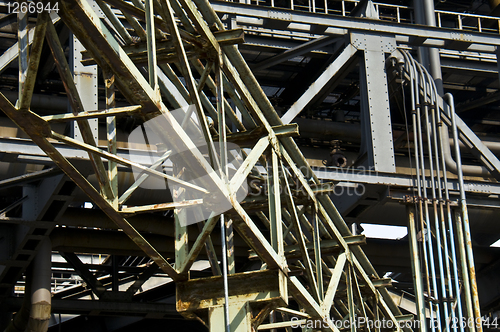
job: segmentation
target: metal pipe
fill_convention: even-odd
[[[426,181],[425,168],[425,157],[423,147],[422,126],[420,109],[422,108],[422,102],[424,105],[424,112],[425,110],[425,100],[423,100],[417,110],[416,119],[417,117],[417,129],[418,139],[420,143],[421,170],[423,186],[422,191],[424,204],[425,224],[427,232],[426,232],[428,254],[430,275],[431,275],[432,288],[432,292],[429,292],[429,295],[434,297],[437,300],[439,300],[439,295],[437,291],[437,286],[434,256],[429,213],[429,207],[427,193],[427,189],[425,186]],[[414,62],[419,74],[417,83],[422,85],[424,97],[427,96],[427,92],[421,68]],[[437,327],[439,331],[441,330],[440,311],[439,303],[431,303],[431,308],[435,305],[436,311],[436,317],[438,325]],[[420,93],[420,87],[416,90]],[[431,310],[431,321],[433,315]],[[432,324],[433,328],[434,324]]]
[[[300,118],[296,118],[292,121],[299,125],[299,132],[301,136],[311,138],[320,138],[326,140],[339,139],[356,143],[361,143],[361,128],[359,124],[355,124],[330,121],[324,121]]]
[[[461,264],[462,276],[463,282],[463,286],[465,293],[465,299],[467,311],[469,318],[474,318],[474,310],[471,297],[470,282],[468,273],[467,260],[463,230],[462,218],[460,213],[458,211],[454,211],[457,231],[457,237],[458,241]],[[467,326],[471,332],[474,332],[475,330],[474,326]]]
[[[224,324],[226,332],[230,332],[230,326],[229,307],[228,284],[228,272],[227,259],[226,236],[224,214],[221,214],[220,217],[221,236],[222,254],[222,272],[223,276],[224,296],[224,316],[225,324]]]
[[[468,271],[467,260],[465,248],[466,245],[464,239],[462,219],[460,214],[455,210],[455,215],[457,231],[457,237],[459,244],[459,249],[462,271],[462,275],[464,286],[466,306],[469,317],[474,317],[474,313],[471,294],[470,281]],[[454,103],[452,94],[447,94],[446,97],[448,100],[448,104],[450,108],[450,113],[452,117],[452,127],[454,130]],[[462,184],[458,186],[463,187],[463,181]],[[459,185],[460,183],[460,176],[459,178]],[[472,332],[474,329],[472,326]]]
[[[418,192],[418,212],[420,223],[421,235],[422,233],[422,240],[424,237],[423,233],[425,228],[423,218],[422,189],[420,175],[420,171],[419,144],[417,128],[417,110],[420,106],[418,90],[417,73],[414,63],[410,55],[405,52],[403,52],[405,59],[405,64],[409,67],[411,91],[412,113],[412,117],[414,140],[414,150],[416,165],[417,186]],[[429,269],[426,257],[427,257],[427,249],[424,243],[422,246],[426,286],[429,294],[431,292],[429,276]],[[430,304],[430,310],[431,320],[433,317],[433,311],[432,304]],[[430,324],[432,331],[436,330],[434,324]],[[424,308],[425,310],[425,302],[423,302]]]
[[[443,146],[443,157],[447,166],[448,170],[455,174],[458,174],[460,169],[462,174],[474,176],[479,176],[490,177],[491,175],[486,167],[482,166],[470,165],[464,165],[458,166],[456,161],[453,158],[450,145],[446,142],[449,142],[449,133],[448,126],[443,122],[440,129],[442,138]]]
[[[462,305],[461,301],[459,280],[457,258],[455,246],[455,237],[453,227],[449,192],[448,188],[447,169],[446,170],[447,165],[445,161],[445,154],[444,150],[447,145],[449,149],[448,143],[444,141],[444,139],[441,134],[443,124],[440,115],[440,111],[436,112],[439,129],[438,134],[440,134],[441,150],[441,161],[443,169],[443,174],[445,194],[447,215],[448,221],[449,238],[451,250],[451,254],[453,269],[454,283],[456,298],[456,303],[458,314],[458,318],[461,323],[463,316]],[[462,324],[458,324],[461,332],[463,332],[464,328]],[[451,287],[450,290],[451,297],[453,297],[453,293]],[[447,99],[450,97],[446,94],[443,98]],[[452,314],[454,314],[454,310],[452,310]]]
[[[425,25],[425,18],[423,5],[422,1],[418,0],[413,0],[413,5],[415,17],[415,23],[418,24]],[[418,54],[418,61],[422,64],[427,68],[429,65],[429,59],[428,48],[421,46],[419,46],[417,50]]]
[[[420,223],[420,228],[422,236],[422,243],[423,259],[425,270],[425,278],[428,294],[431,294],[431,289],[429,277],[429,266],[426,257],[428,257],[423,234],[425,229],[423,216],[424,216],[423,210],[422,193],[423,190],[420,178],[420,161],[419,152],[420,144],[418,138],[419,137],[418,132],[422,131],[418,129],[417,120],[417,111],[420,107],[420,100],[418,78],[415,63],[411,56],[408,54],[402,53],[406,56],[407,63],[410,68],[410,74],[412,105],[412,112],[413,132],[415,156],[415,166],[417,177],[418,201],[418,212]],[[431,319],[433,319],[434,314],[432,304],[430,304],[430,311]],[[434,324],[430,324],[432,331],[436,330]]]
[[[463,175],[461,171],[461,160],[460,151],[458,143],[458,132],[455,119],[455,113],[453,97],[450,93],[448,96],[450,103],[450,110],[453,133],[453,138],[455,142],[455,155],[458,168],[459,168],[458,177],[459,182],[461,210],[463,219],[463,228],[468,265],[468,271],[470,279],[471,293],[474,304],[474,315],[471,311],[471,317],[475,317],[474,322],[479,318],[479,324],[476,324],[478,332],[482,332],[482,327],[480,322],[481,316],[477,287],[474,260],[472,248],[472,242],[470,233],[470,229],[467,205],[466,202]]]
[[[441,231],[439,223],[440,218],[438,214],[438,204],[436,192],[436,180],[440,191],[441,185],[439,179],[439,163],[437,159],[438,154],[437,147],[437,143],[435,139],[436,132],[432,129],[432,125],[429,116],[429,104],[433,113],[431,119],[434,120],[434,110],[436,103],[436,98],[437,92],[433,88],[433,81],[429,77],[426,70],[420,65],[424,74],[424,78],[429,86],[429,93],[428,97],[430,101],[425,107],[426,132],[427,134],[428,148],[431,182],[433,211],[436,235],[436,243],[438,254],[438,262],[440,277],[440,281],[442,298],[445,299],[447,294],[446,295],[445,277],[444,273],[443,256],[441,240]],[[443,317],[445,326],[449,324],[448,315],[448,307],[446,302],[443,302],[444,317]],[[436,176],[435,178],[433,155],[436,157]],[[432,144],[434,141],[434,147]],[[431,136],[431,131],[432,133],[432,139]]]
[[[47,237],[41,242],[36,256],[33,262],[33,275],[31,299],[31,310],[26,331],[41,332],[45,332],[48,330],[49,322],[51,315],[51,262],[52,246],[49,238]]]
[[[26,328],[27,324],[29,320],[31,307],[31,290],[33,275],[32,266],[29,266],[25,274],[25,295],[21,307],[17,312],[9,324],[5,329],[4,332],[24,332]]]
[[[442,236],[441,240],[438,235],[438,248],[441,248],[441,245],[444,244],[444,258],[446,270],[446,276],[442,270],[441,268],[442,293],[443,299],[452,298],[452,288],[450,266],[448,257],[449,252],[448,243],[446,235],[445,215],[444,213],[441,178],[441,171],[439,163],[440,160],[439,155],[439,146],[438,144],[439,140],[436,122],[436,112],[439,112],[437,101],[438,92],[434,82],[426,70],[427,79],[430,85],[432,93],[431,98],[432,98],[431,107],[431,128],[433,135],[433,143],[435,154],[436,169],[438,190],[439,212],[439,218]],[[445,312],[444,322],[447,330],[450,326],[450,322],[455,322],[455,314],[450,302],[444,302]],[[449,305],[451,320],[449,318],[447,310]],[[452,325],[454,331],[458,330],[456,324]],[[448,289],[446,289],[446,284],[448,285]]]
[[[430,170],[432,202],[434,221],[436,233],[436,245],[438,253],[438,265],[440,273],[440,280],[442,289],[444,289],[444,281],[443,277],[444,273],[443,269],[442,254],[440,239],[440,235],[439,220],[437,208],[436,185],[435,181],[434,164],[432,156],[434,155],[432,144],[430,123],[429,114],[429,104],[432,108],[434,95],[432,88],[431,81],[428,81],[427,72],[423,66],[417,63],[422,76],[425,95],[424,113],[426,130],[428,155]],[[429,225],[428,223],[429,230],[428,234],[432,239],[432,225],[429,219]],[[443,303],[444,316],[447,317],[447,308],[445,303]],[[428,84],[429,89],[429,93],[425,93]],[[434,292],[439,295],[437,287]],[[432,242],[428,244],[432,247]],[[440,307],[440,302],[436,305]],[[438,317],[438,319],[441,324],[441,320]]]
[[[449,230],[450,234],[449,238],[451,243],[451,250],[454,274],[456,295],[460,293],[458,278],[458,272],[456,258],[454,238],[452,221],[448,189],[447,184],[448,184],[446,172],[446,164],[444,154],[445,149],[443,146],[449,147],[448,143],[445,143],[445,140],[440,137],[441,147],[441,159],[443,170],[443,174],[445,190]],[[442,133],[441,128],[443,124],[440,118],[440,113],[436,112],[437,117],[440,129],[439,132],[435,130],[435,122],[433,125],[433,131],[436,135]],[[457,295],[458,316],[460,322],[463,317],[462,312],[460,296]],[[452,288],[450,284],[451,277],[449,277],[448,281],[451,297],[453,296]],[[411,56],[406,54],[406,52],[403,52],[406,62]],[[446,237],[444,231],[443,233],[445,249],[447,245]],[[407,70],[411,77],[412,75],[412,70]],[[452,318],[454,318],[454,311],[452,308]],[[461,332],[463,331],[463,327],[459,324]],[[446,259],[447,266],[449,267],[448,260]],[[429,83],[433,80],[428,79]],[[431,87],[435,89],[432,83]],[[442,222],[444,225],[444,221],[442,217]],[[435,110],[438,109],[436,104]],[[443,230],[445,230],[445,226],[443,226]],[[427,76],[429,75],[425,70]],[[437,150],[436,146],[435,148],[436,152]],[[440,183],[438,181],[438,186]],[[446,248],[445,251],[448,252]],[[441,207],[442,210],[442,204]]]
[[[429,267],[427,258],[428,256],[427,248],[425,244],[424,235],[425,230],[424,219],[423,194],[425,183],[424,181],[420,182],[420,151],[421,145],[419,141],[419,134],[421,131],[420,127],[418,126],[419,110],[421,106],[419,88],[418,75],[415,63],[412,57],[408,54],[411,71],[411,75],[413,83],[413,89],[411,94],[414,101],[412,112],[412,116],[414,136],[415,153],[417,180],[418,178],[418,205],[419,209],[418,211],[422,240],[422,248],[424,260],[423,259],[425,270],[426,285],[429,297],[431,296],[431,289],[429,273]],[[429,305],[431,320],[433,319],[434,313],[432,302],[430,302]],[[435,330],[434,324],[431,324],[431,330]],[[422,169],[424,173],[426,171]]]

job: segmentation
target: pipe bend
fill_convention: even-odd
[[[448,170],[455,174],[459,173],[458,172],[458,167],[456,162],[452,156],[450,144],[450,140],[448,127],[443,121],[440,128],[442,140],[441,139],[444,158]],[[483,166],[475,165],[462,165],[462,171],[464,175],[475,176],[490,177],[491,175],[487,168]],[[452,94],[446,93],[443,98],[451,109],[451,112],[455,112],[454,107],[454,100]]]

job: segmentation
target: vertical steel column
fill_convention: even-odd
[[[223,69],[222,71],[223,62],[221,54],[219,49],[218,62],[216,65],[216,98],[218,118],[219,145],[220,153],[220,172],[221,178],[226,186],[229,186],[228,177],[226,127],[223,97]],[[227,230],[225,220],[225,215],[221,214],[220,218],[222,253],[222,265],[224,292],[224,319],[226,332],[230,332],[231,328],[230,324],[231,322],[229,309],[230,305],[229,301],[228,278],[228,273],[234,273],[234,255],[228,255],[228,248],[227,249],[228,239],[226,233],[227,232],[233,240],[233,231],[232,227]],[[232,269],[229,268],[228,261],[229,256],[232,261]],[[229,249],[234,252],[233,248],[231,246]],[[234,245],[231,240],[231,245]],[[244,307],[248,307],[246,304]]]
[[[97,65],[85,66],[81,63],[82,57],[82,53],[85,49],[79,40],[71,34],[70,37],[70,67],[73,71],[74,81],[79,93],[83,107],[85,111],[94,110],[98,110],[98,100],[97,95],[98,91],[97,86]],[[98,124],[97,119],[87,119],[88,122],[97,145],[98,145]],[[82,135],[76,122],[75,121],[73,126],[74,134],[74,138],[83,141]]]
[[[497,63],[497,70],[499,77],[499,81],[500,79],[500,47],[497,47],[496,53]]]
[[[182,267],[185,263],[189,253],[189,249],[188,244],[189,239],[187,229],[187,213],[186,209],[176,208],[174,211],[174,221],[175,237],[174,241],[175,255],[175,269],[179,272]],[[181,201],[185,199],[188,199],[184,188],[183,188],[177,186],[173,191],[174,200]],[[182,175],[184,171],[174,160],[173,168],[175,173],[179,179],[182,179]]]
[[[392,128],[390,115],[389,100],[385,67],[385,53],[382,51],[364,49],[364,56],[360,68],[361,101],[363,117],[362,118],[364,130],[364,142],[367,148],[369,166],[373,166],[375,171],[390,172],[396,172],[395,164],[392,133]]]
[[[19,54],[18,58],[19,66],[19,93],[18,102],[20,101],[23,92],[24,82],[25,82],[28,68],[28,47],[29,43],[28,38],[28,13],[23,13],[20,10],[17,15],[18,23],[18,40]]]
[[[117,163],[111,160],[108,160],[108,174],[110,182],[112,194],[113,194],[112,201],[111,203],[115,209],[118,209],[118,176]],[[106,117],[108,149],[108,152],[116,155],[117,151],[116,122],[116,119],[113,115],[112,117]],[[115,107],[115,90],[114,83],[115,77],[108,71],[103,70],[103,75],[105,76],[106,98],[106,108],[107,110],[111,109]]]
[[[281,257],[283,253],[283,243],[282,220],[282,209],[280,184],[279,163],[277,153],[271,148],[268,155],[268,165],[267,169],[268,181],[268,191],[269,213],[271,244],[273,248]],[[286,177],[286,174],[282,175]]]
[[[148,65],[149,83],[155,92],[159,93],[158,82],[157,68],[156,53],[156,43],[154,21],[154,14],[152,0],[145,0],[146,24],[147,43],[148,59]]]
[[[421,0],[413,0],[413,5],[415,17],[415,23],[418,24],[425,25],[425,18],[423,4]],[[419,48],[418,46],[418,61],[422,64],[427,68],[429,68],[429,58],[428,49],[429,48],[420,46]]]
[[[320,236],[320,232],[318,212],[318,204],[315,199],[314,209],[312,218],[313,228],[313,244],[315,256],[316,274],[317,283],[318,287],[319,300],[323,302],[324,296],[323,278],[322,263],[321,253]]]
[[[434,79],[439,95],[443,96],[444,92],[443,87],[442,75],[440,58],[439,49],[435,48],[429,48],[429,59],[430,67],[429,67],[431,74]],[[434,0],[420,0],[423,1],[423,6],[425,19],[425,23],[430,26],[436,26],[434,3]]]
[[[347,279],[347,296],[349,316],[349,324],[351,332],[356,332],[356,306],[355,308],[353,289],[354,285],[353,278],[357,278],[353,271],[353,267],[351,263],[352,259],[351,253],[348,253],[349,259],[347,265],[348,272]]]
[[[221,237],[222,255],[222,271],[224,290],[224,306],[220,309],[223,309],[224,324],[226,332],[231,332],[230,323],[229,307],[228,284],[228,279],[227,246],[225,217],[223,213],[220,216]],[[212,324],[214,324],[213,332],[220,331],[220,319],[218,323],[214,323],[212,318],[210,318],[210,322],[211,330],[212,332]],[[219,309],[213,309],[218,310]]]

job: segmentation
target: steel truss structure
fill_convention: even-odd
[[[356,2],[347,18],[345,0],[339,16],[327,1],[320,11],[314,1],[285,8],[271,4],[196,0],[65,0],[45,2],[38,15],[16,14],[17,39],[0,58],[0,71],[17,61],[14,98],[0,89],[0,107],[2,111],[1,160],[32,167],[0,181],[0,189],[15,188],[15,194],[1,205],[0,322],[7,331],[30,329],[41,331],[62,323],[61,314],[141,317],[176,321],[183,316],[194,330],[227,331],[284,330],[322,331],[359,330],[412,330],[419,321],[418,330],[465,330],[451,323],[480,320],[486,312],[493,318],[495,301],[482,313],[469,216],[475,207],[496,209],[500,167],[495,142],[484,142],[457,114],[452,96],[442,94],[447,83],[433,71],[433,52],[466,52],[472,57],[495,58],[500,39],[487,20],[498,23],[495,18],[469,15],[479,26],[464,33],[465,19],[455,28],[445,28],[444,11],[439,13],[439,26],[414,25],[402,17],[403,6],[396,7],[396,23],[382,20],[383,5],[366,1]],[[366,186],[382,200],[389,200],[404,209],[402,224],[408,226],[406,273],[411,277],[410,286],[388,291],[392,280],[379,273],[361,247],[368,240],[345,220],[369,195],[338,195],[334,190],[350,186],[345,182]],[[334,147],[326,167],[320,167],[302,152],[307,122],[331,112],[324,102],[357,71],[359,82],[350,98],[348,89],[335,101],[356,99],[359,112],[357,127],[332,122],[334,138],[322,138]],[[304,54],[329,54],[318,75],[287,106],[271,99],[254,75]],[[248,65],[246,47],[275,34],[282,44],[304,41],[299,46]],[[45,105],[39,92],[56,80],[67,101],[55,95]],[[414,60],[411,50],[431,47],[429,69]],[[401,104],[405,133],[398,136],[393,104]],[[360,151],[352,164],[342,151],[353,142]],[[470,152],[476,165],[462,165],[460,147]],[[82,282],[71,284],[63,277],[58,288],[56,275],[78,275]],[[486,98],[498,93],[498,76],[495,72]],[[482,332],[482,324],[471,324],[465,329]],[[413,294],[409,304],[403,304],[406,288]],[[95,263],[93,254],[106,254],[103,262]],[[14,285],[24,296],[13,296]],[[402,154],[409,162],[402,171]],[[385,326],[371,326],[369,322],[384,322]]]

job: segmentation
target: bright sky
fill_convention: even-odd
[[[398,239],[402,238],[407,235],[407,227],[403,226],[394,226],[374,224],[361,224],[364,230],[363,234],[368,238],[391,239]]]
[[[489,246],[492,247],[500,247],[500,239],[498,240]]]

